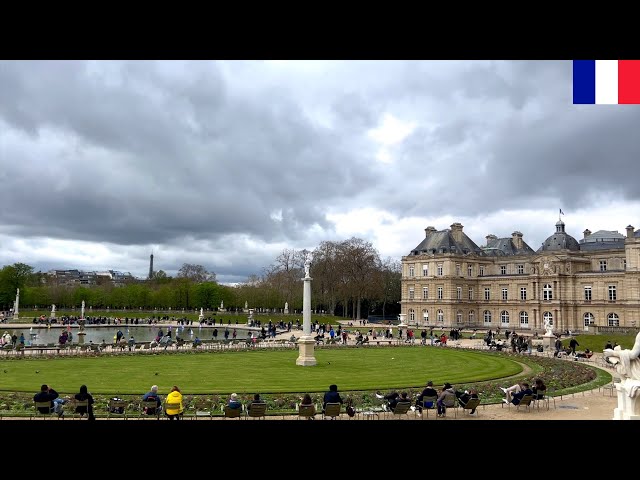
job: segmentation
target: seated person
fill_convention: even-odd
[[[518,393],[522,390],[522,386],[518,383],[511,386],[507,388],[501,387],[500,388],[505,394],[506,398],[502,400],[505,403],[511,403],[513,394]]]
[[[438,397],[438,393],[433,387],[433,381],[428,381],[426,387],[422,392],[417,398],[416,403],[416,407],[421,413],[423,406],[425,396],[426,397]],[[428,405],[427,408],[433,408],[433,405]]]
[[[478,394],[477,389],[473,388],[468,391],[460,392],[456,391],[456,396],[460,405],[464,408],[469,401],[473,398],[479,398]],[[475,408],[470,411],[470,415],[475,413]]]
[[[250,408],[253,403],[256,403],[261,404],[265,403],[264,400],[262,400],[259,393],[255,393],[252,401],[248,403],[247,408]]]
[[[75,394],[75,399],[79,401],[88,401],[88,407],[78,406],[76,408],[76,413],[79,413],[81,415],[87,414],[89,420],[95,420],[93,409],[94,400],[91,394],[89,393],[86,385],[82,385],[80,388],[79,393]]]
[[[533,388],[534,392],[533,391],[535,400],[539,400],[543,399],[546,392],[546,386],[541,378],[536,378],[534,384]]]
[[[241,409],[242,405],[238,398],[238,396],[236,393],[232,393],[227,404],[227,407],[231,409]]]
[[[156,408],[145,407],[145,413],[150,415],[157,414],[157,411],[161,409],[162,407],[161,399],[158,393],[158,385],[153,385],[149,392],[145,393],[142,398],[143,401],[156,401]]]
[[[437,407],[438,416],[443,417],[446,415],[446,409],[447,405],[452,405],[456,398],[454,389],[449,382],[445,383],[436,403]]]
[[[513,405],[518,405],[521,401],[524,396],[529,395],[533,395],[533,392],[529,386],[529,384],[525,382],[521,383],[521,388],[519,392],[516,392],[511,395],[512,397],[511,403],[515,404]]]
[[[329,386],[329,391],[324,394],[323,401],[323,412],[327,403],[338,403],[343,404],[344,402],[342,398],[341,398],[339,394],[337,385],[333,384]]]
[[[398,392],[397,391],[393,391],[383,396],[384,400],[386,400],[386,404],[382,405],[386,412],[387,411],[392,411],[394,410],[400,396]]]

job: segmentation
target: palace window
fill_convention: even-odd
[[[479,268],[479,276],[484,276],[484,265],[480,265]]]
[[[409,321],[411,322],[415,321],[415,311],[414,309],[410,309],[409,312]]]
[[[504,326],[508,326],[509,322],[509,313],[506,311],[502,311],[500,315],[501,319],[501,324]]]
[[[548,301],[552,300],[553,298],[553,289],[551,285],[552,284],[545,284],[543,288],[543,300]]]
[[[424,309],[423,308],[422,314],[424,323],[428,323],[429,321],[429,315],[428,310]]]
[[[462,287],[458,286],[457,288],[456,286],[457,300],[461,300],[462,294]]]
[[[520,264],[521,265],[517,265],[517,273],[520,274],[524,274],[524,265]]]
[[[472,277],[473,271],[473,269],[471,265],[468,265],[467,269],[468,273],[468,277]]]
[[[527,288],[525,287],[521,287],[520,290],[520,296],[521,300],[527,300]]]
[[[410,264],[409,267],[409,277],[414,277],[415,269],[415,268],[414,264]]]
[[[584,315],[584,326],[587,326],[595,324],[595,319],[592,313],[588,312],[587,311]]]
[[[411,287],[409,289],[409,299],[414,299],[414,289],[415,288]]]
[[[470,287],[468,291],[468,296],[469,300],[473,300],[474,296],[474,291],[473,287]]]
[[[502,288],[502,300],[508,300],[508,288],[504,287],[506,288]]]
[[[460,264],[456,264],[456,276],[461,276],[461,268]]]
[[[600,260],[599,264],[600,266],[600,271],[607,271],[607,260]]]
[[[442,264],[438,264],[437,267],[437,274],[438,276],[442,276],[443,274],[443,266]]]
[[[619,325],[619,316],[615,313],[610,313],[608,316],[608,326],[613,327],[618,327]]]
[[[437,297],[439,300],[443,299],[443,287],[437,287]]]
[[[422,275],[423,277],[427,277],[428,275],[428,264],[423,264],[422,267]]]
[[[506,275],[507,271],[507,267],[505,265],[501,265],[503,266],[500,266],[500,271],[501,275]]]
[[[444,322],[444,314],[442,310],[438,310],[437,313],[437,322],[442,323]]]
[[[609,285],[608,288],[608,295],[609,301],[616,301],[617,298],[616,287],[615,285]]]
[[[462,324],[463,322],[463,316],[462,311],[459,310],[456,315],[456,320],[458,324]]]
[[[472,309],[468,314],[469,323],[473,325],[475,320],[474,319],[474,312]]]
[[[422,288],[422,298],[424,299],[428,299],[428,286],[427,288],[426,286]]]
[[[524,311],[523,311],[519,313],[520,321],[520,325],[524,327],[528,326],[529,322],[528,313]]]
[[[585,286],[584,289],[584,300],[587,301],[591,301],[592,299],[592,287],[590,286]]]
[[[483,315],[485,324],[490,324],[491,322],[491,313],[489,310],[485,310]]]
[[[484,292],[484,296],[485,300],[490,300],[490,289],[489,287],[485,287]]]

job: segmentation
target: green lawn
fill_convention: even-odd
[[[607,341],[616,342],[624,349],[631,349],[635,343],[636,333],[629,335],[603,334],[595,335],[580,334],[575,336],[575,337],[579,344],[576,350],[582,351],[586,348],[596,352],[602,352]],[[570,338],[568,337],[562,337],[563,346],[569,346]]]
[[[319,349],[314,352],[319,365],[312,367],[295,366],[298,350],[142,355],[119,355],[81,358],[17,359],[0,361],[0,387],[1,391],[36,392],[44,382],[61,393],[76,393],[81,384],[86,384],[92,393],[112,393],[131,394],[145,392],[151,384],[157,384],[162,392],[167,392],[173,384],[180,386],[183,392],[193,394],[211,393],[290,392],[324,392],[330,384],[336,383],[341,390],[381,390],[424,385],[428,379],[439,385],[448,382],[456,384],[496,379],[521,373],[523,366],[506,357],[465,350],[405,347],[392,348],[379,348]]]

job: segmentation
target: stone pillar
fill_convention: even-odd
[[[299,351],[299,356],[296,361],[296,365],[307,366],[313,366],[317,364],[314,354],[315,339],[311,332],[311,287],[310,283],[312,279],[309,275],[307,268],[305,278],[302,279],[304,283],[303,290],[303,335],[298,339]]]
[[[19,319],[19,289],[18,287],[14,305],[13,318],[13,320],[18,321]]]
[[[640,420],[640,380],[626,379],[621,382],[614,384],[616,388],[618,400],[618,407],[614,411],[613,420]]]

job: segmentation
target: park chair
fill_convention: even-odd
[[[457,418],[457,411],[459,406],[456,395],[454,394],[449,394],[444,397],[442,403],[446,408],[444,417],[445,415],[446,417],[446,412],[452,409],[454,410],[454,418]]]
[[[340,417],[341,411],[341,404],[337,402],[335,403],[326,403],[322,414],[324,419],[328,417],[333,420]]]
[[[242,413],[244,409],[244,405],[240,408],[229,408],[228,405],[222,405],[222,410],[224,414],[224,418],[236,418],[241,419],[242,417]]]
[[[476,414],[478,413],[477,409],[479,406],[481,402],[480,398],[472,398],[465,404],[461,404],[463,403],[458,402],[461,408],[462,408],[463,414],[467,409],[469,412],[470,415],[472,410],[476,409]]]
[[[307,405],[296,404],[296,409],[298,413],[298,419],[305,418],[309,420],[313,420],[316,414],[317,408],[315,404]]]
[[[267,404],[264,402],[252,402],[246,410],[245,415],[247,417],[260,418],[265,419],[265,415],[267,407]]]
[[[173,403],[165,400],[164,404],[163,405],[163,410],[166,416],[166,412],[170,410],[173,411],[177,410],[179,411],[182,405],[178,402]],[[178,417],[183,417],[184,411],[185,409],[183,404],[183,408],[181,413],[177,414]],[[167,418],[169,419],[169,417],[167,414]]]
[[[393,417],[403,415],[406,417],[411,409],[411,402],[409,401],[399,401],[401,402],[397,402],[395,407],[391,412]]]
[[[57,416],[54,411],[50,401],[40,402],[34,401],[35,417],[41,417],[44,419],[52,418],[54,415]],[[41,411],[41,409],[44,410],[46,409],[48,411],[46,413]]]
[[[109,420],[112,416],[118,418],[119,417],[127,419],[127,409],[128,405],[126,401],[121,399],[111,398],[109,401],[107,411],[107,417]]]
[[[424,414],[425,410],[427,419],[428,417],[429,410],[434,409],[434,411],[437,407],[436,403],[437,401],[437,396],[424,396],[423,399],[422,403],[423,417],[424,419]]]
[[[526,407],[527,410],[530,410],[530,407],[533,400],[534,396],[530,394],[528,395],[524,395],[520,401],[516,406],[517,411],[521,407]]]
[[[158,419],[160,419],[160,415],[163,407],[158,405],[157,400],[142,400],[139,405],[139,414],[138,418],[146,418],[144,417],[150,418],[154,416]],[[153,413],[146,413],[150,411]]]
[[[539,409],[541,403],[545,405],[548,411],[550,407],[550,402],[552,398],[554,403],[554,408],[556,407],[555,398],[551,396],[548,392],[544,390],[539,391],[534,389],[534,394],[533,398],[534,404]]]
[[[84,416],[88,417],[89,400],[80,400],[74,399],[73,402],[72,417],[80,419]],[[82,408],[84,410],[78,413],[78,408]]]

